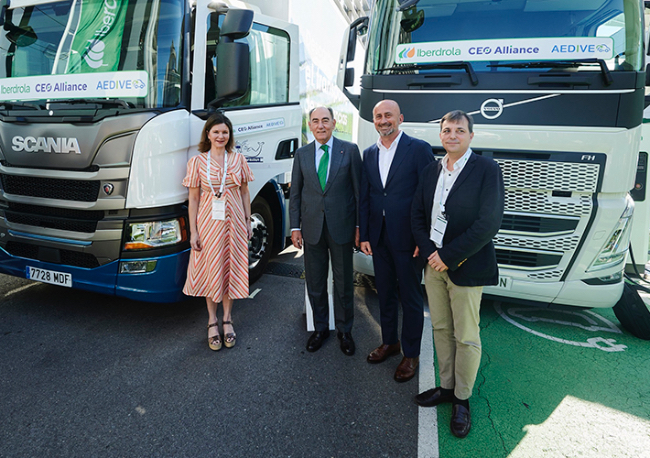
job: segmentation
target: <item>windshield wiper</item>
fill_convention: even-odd
[[[4,106],[6,109],[23,108],[31,109],[36,110],[40,110],[44,109],[42,105],[32,103],[24,102],[18,102],[0,101],[0,106]]]
[[[474,86],[478,85],[479,81],[477,76],[470,62],[459,61],[459,62],[430,63],[424,64],[399,64],[392,67],[380,69],[379,72],[388,71],[393,71],[437,69],[465,69],[469,76],[472,84]]]
[[[104,108],[108,107],[121,108],[132,108],[133,106],[126,101],[121,99],[114,99],[92,98],[78,98],[74,99],[64,99],[50,100],[47,105],[59,104],[80,105],[78,104],[95,105],[100,105]]]
[[[614,82],[610,71],[606,63],[603,59],[593,58],[587,59],[568,60],[546,61],[535,61],[517,62],[501,64],[491,64],[487,67],[529,68],[573,68],[578,67],[584,64],[598,64],[600,67],[605,85],[608,86]]]

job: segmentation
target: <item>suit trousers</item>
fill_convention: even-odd
[[[379,299],[382,337],[382,344],[391,345],[398,343],[399,304],[401,299],[402,313],[401,344],[404,356],[410,358],[419,357],[424,320],[423,309],[423,298],[421,285],[422,273],[422,265],[419,258],[414,258],[412,251],[401,251],[393,249],[387,236],[384,222],[377,246],[372,247],[375,281]]]
[[[316,331],[324,331],[329,329],[329,306],[327,284],[330,258],[331,259],[334,287],[334,308],[336,329],[340,332],[351,332],[354,316],[354,299],[353,266],[352,258],[354,242],[338,244],[332,239],[328,230],[326,221],[324,218],[321,236],[317,244],[304,243],[305,269],[307,291],[314,317],[314,326]]]
[[[480,318],[479,312],[483,287],[456,286],[449,278],[447,272],[437,272],[427,264],[425,271],[425,282],[434,336],[434,342],[440,377],[440,387],[447,389],[454,389],[455,396],[460,399],[468,399],[471,395],[481,361]]]

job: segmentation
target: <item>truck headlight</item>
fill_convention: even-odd
[[[592,263],[587,272],[592,272],[609,268],[622,262],[625,258],[629,247],[631,228],[631,224],[634,207],[634,202],[629,194],[626,197],[626,207],[614,230],[601,250],[599,254]]]
[[[123,248],[125,251],[132,250],[138,250],[158,248],[177,244],[187,240],[187,232],[185,226],[185,219],[181,218],[171,220],[148,222],[129,223],[126,232],[126,239]]]

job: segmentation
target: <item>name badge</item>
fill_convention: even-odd
[[[443,215],[438,215],[430,233],[430,238],[438,247],[442,247],[443,239],[446,229],[448,223],[446,219]]]
[[[216,196],[213,196],[212,205],[212,220],[225,220],[225,200],[218,199]]]

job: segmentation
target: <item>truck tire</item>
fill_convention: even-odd
[[[645,340],[650,340],[650,311],[645,303],[639,295],[636,287],[625,282],[624,289],[622,296],[616,304],[613,309],[616,316],[624,328],[633,335],[638,338]]]
[[[269,205],[263,197],[259,196],[251,204],[252,238],[249,243],[249,283],[251,284],[258,280],[262,275],[271,257],[273,245],[274,230],[272,213]]]

